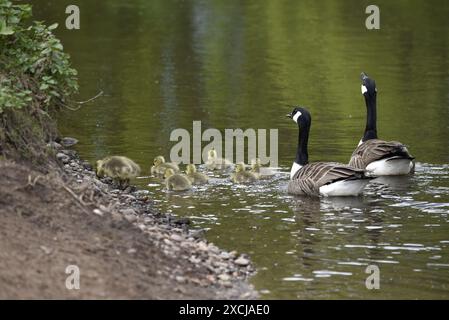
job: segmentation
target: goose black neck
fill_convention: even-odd
[[[296,157],[295,162],[300,165],[303,166],[307,164],[308,162],[308,141],[310,126],[310,124],[306,124],[304,125],[298,126],[299,130],[298,139],[298,143]]]
[[[376,124],[377,120],[376,103],[376,95],[371,95],[367,94],[366,96],[365,94],[365,99],[367,111],[367,118],[365,130],[362,140],[364,142],[371,139],[377,139],[377,131]]]

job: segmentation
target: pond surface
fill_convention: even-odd
[[[202,121],[202,128],[279,129],[279,173],[274,179],[247,186],[237,186],[230,183],[226,175],[215,175],[208,186],[177,194],[164,192],[159,180],[146,178],[136,180],[139,186],[149,191],[162,211],[193,218],[194,227],[207,229],[207,239],[222,247],[248,253],[259,271],[252,281],[264,298],[308,299],[369,298],[449,298],[449,28],[448,24],[449,6],[446,1],[376,1],[381,11],[381,30],[368,31],[365,27],[365,8],[357,1],[334,2],[296,1],[118,1],[76,1],[81,11],[81,30],[75,31],[64,30],[65,9],[72,1],[34,1],[35,16],[50,23],[59,22],[58,34],[79,73],[81,89],[79,100],[88,99],[102,90],[105,95],[75,112],[64,111],[59,118],[62,134],[79,138],[78,152],[91,162],[110,154],[126,155],[138,162],[147,175],[153,158],[160,154],[168,157],[171,149],[170,132],[178,127],[192,131],[192,121]],[[358,76],[363,70],[376,79],[378,89],[378,131],[381,138],[404,142],[417,159],[416,175],[372,181],[361,198],[315,199],[293,197],[286,194],[287,173],[295,155],[297,126],[284,116],[293,104],[307,106],[313,117],[309,146],[310,161],[324,160],[347,162],[364,129],[365,109]],[[380,290],[368,290],[365,286],[367,265],[378,265],[380,272]]]

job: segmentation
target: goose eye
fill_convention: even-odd
[[[362,94],[363,94],[368,91],[366,87],[367,86],[361,85],[361,90]]]

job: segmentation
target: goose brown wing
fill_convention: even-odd
[[[295,191],[292,189],[301,190],[304,194],[315,195],[319,194],[319,188],[324,185],[332,183],[337,181],[349,179],[357,179],[364,178],[363,170],[359,169],[356,169],[344,164],[329,162],[317,162],[315,163],[307,164],[299,170],[293,177],[289,185],[289,191]]]
[[[365,169],[368,164],[372,162],[387,158],[394,157],[410,159],[413,159],[407,149],[402,143],[395,141],[385,141],[377,139],[372,139],[367,141],[366,141],[356,148],[353,153],[350,160],[349,165],[355,168]]]

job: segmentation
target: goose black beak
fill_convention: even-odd
[[[293,117],[292,118],[292,113],[288,113],[287,115],[286,113],[286,117],[292,119]]]

